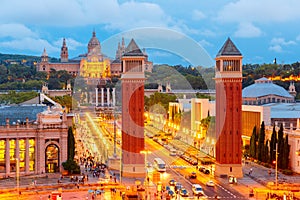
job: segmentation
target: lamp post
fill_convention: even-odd
[[[19,158],[16,158],[16,176],[17,190],[17,199],[19,199],[19,195],[20,191],[19,193],[20,178],[20,169],[19,162]]]
[[[275,170],[275,179],[276,191],[278,188],[278,143],[276,143],[276,147],[275,152],[276,150],[275,160],[276,158],[275,163],[276,161]]]

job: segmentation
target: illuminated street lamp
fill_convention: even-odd
[[[17,189],[17,199],[19,199],[19,195],[20,191],[19,192],[20,178],[20,169],[19,158],[16,158],[16,175]]]
[[[276,153],[275,158],[276,158],[275,163],[276,161],[275,170],[275,179],[276,191],[278,188],[278,143],[276,143],[276,150],[275,148]]]

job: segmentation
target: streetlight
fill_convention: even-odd
[[[278,143],[276,143],[276,150],[275,148],[276,153],[275,158],[276,158],[275,163],[276,161],[275,172],[275,177],[276,191],[278,188]]]
[[[16,176],[17,190],[17,199],[19,199],[19,192],[20,194],[19,190],[20,178],[20,169],[19,158],[16,158]]]
[[[140,152],[140,153],[145,155],[145,167],[146,173],[145,172],[146,176],[145,182],[146,181],[147,181],[146,190],[146,198],[147,196],[146,200],[148,200],[148,199],[150,195],[148,195],[149,180],[148,174],[147,163],[147,155],[152,153],[150,152],[152,151],[147,150],[143,150],[141,151]]]

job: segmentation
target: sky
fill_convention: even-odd
[[[157,64],[168,64],[172,65],[181,64],[185,66],[192,65],[199,65],[209,67],[214,66],[214,58],[229,36],[242,54],[244,64],[255,64],[272,63],[275,57],[278,64],[289,64],[299,61],[300,37],[300,0],[212,0],[208,1],[190,0],[81,0],[1,0],[0,13],[0,53],[35,55],[40,56],[45,48],[49,56],[59,58],[62,39],[66,38],[70,59],[87,52],[87,45],[94,30],[101,44],[103,54],[113,58],[118,44],[123,36],[127,45],[131,38],[135,39],[140,48],[145,48],[150,60]]]

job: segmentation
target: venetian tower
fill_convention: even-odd
[[[121,77],[122,97],[122,176],[134,178],[135,177],[145,177],[145,159],[144,154],[140,153],[145,149],[144,140],[144,80],[145,82],[144,67],[145,56],[144,54],[137,45],[133,38],[125,50],[121,60],[122,64],[122,69],[123,73]]]
[[[215,176],[232,175],[238,178],[243,176],[242,169],[242,139],[241,135],[242,127],[242,61],[242,55],[229,37],[216,56],[216,72],[215,76],[216,88],[216,157],[216,163]]]

